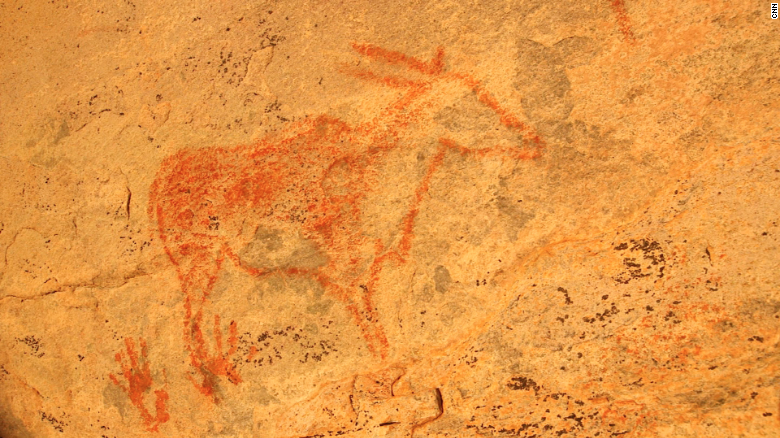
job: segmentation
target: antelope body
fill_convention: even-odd
[[[204,313],[209,304],[209,296],[225,262],[231,262],[255,276],[281,271],[291,275],[305,275],[318,281],[329,294],[338,298],[352,314],[371,352],[385,358],[389,345],[373,302],[374,286],[385,263],[404,263],[412,244],[414,222],[431,180],[448,151],[479,157],[495,155],[512,161],[539,157],[543,144],[533,131],[508,112],[470,76],[444,71],[442,49],[428,62],[369,45],[353,45],[356,51],[369,59],[410,72],[408,77],[381,75],[365,70],[347,69],[348,74],[404,91],[401,98],[389,106],[379,118],[353,127],[331,117],[322,116],[299,123],[288,136],[270,136],[253,145],[179,151],[164,161],[151,189],[149,213],[158,225],[161,240],[170,259],[176,267],[185,301],[185,341],[193,370],[190,377],[201,392],[213,397],[218,375],[236,384],[242,381],[233,359],[236,352],[237,324],[230,322],[227,345],[223,350],[221,324],[218,315],[214,317],[214,341],[207,342],[203,333]],[[425,122],[426,101],[436,84],[455,84],[471,91],[482,104],[496,113],[501,124],[517,132],[523,144],[468,149],[445,137],[439,139],[436,153],[428,158],[426,169],[398,226],[401,233],[391,242],[375,242],[365,237],[362,212],[369,192],[379,184],[376,171],[391,151],[410,143],[404,139],[409,123]],[[252,227],[285,227],[296,230],[328,257],[318,265],[273,267],[256,266],[242,259],[239,251],[252,233],[244,231],[248,223]]]

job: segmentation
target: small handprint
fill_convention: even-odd
[[[145,341],[141,338],[141,355],[140,360],[135,349],[135,344],[132,338],[125,338],[126,352],[129,359],[129,365],[125,360],[125,354],[121,351],[115,355],[115,359],[122,369],[122,377],[127,381],[127,385],[122,384],[114,374],[109,374],[110,379],[128,395],[132,403],[139,411],[148,430],[156,432],[160,424],[167,422],[169,418],[165,402],[170,398],[165,390],[155,390],[155,417],[151,415],[144,402],[145,393],[151,388],[154,382],[151,376],[150,367],[147,357],[147,347]]]
[[[237,333],[237,324],[232,320],[229,326],[228,351],[224,354],[219,314],[214,316],[214,338],[216,346],[216,352],[212,354],[208,350],[199,322],[199,317],[193,320],[192,328],[195,346],[190,355],[192,364],[202,377],[202,383],[197,382],[194,377],[190,377],[196,387],[202,394],[213,397],[216,403],[218,400],[214,391],[217,384],[216,376],[225,376],[233,385],[243,382],[231,358],[237,353],[238,338]]]

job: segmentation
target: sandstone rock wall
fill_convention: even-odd
[[[780,437],[780,128],[780,39],[767,2],[535,1],[232,1],[0,1],[0,437],[506,437]]]

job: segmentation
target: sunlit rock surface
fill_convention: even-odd
[[[0,1],[0,392],[0,437],[540,437],[777,437],[780,433],[780,103],[780,21],[771,20],[769,2],[512,1],[188,2]]]

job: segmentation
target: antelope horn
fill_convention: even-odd
[[[443,69],[443,63],[444,51],[442,47],[438,47],[434,56],[431,61],[426,62],[414,57],[408,56],[402,53],[385,49],[374,45],[365,43],[363,44],[353,43],[352,46],[355,51],[362,55],[372,59],[385,62],[394,65],[401,65],[425,74],[434,75],[440,74]]]
[[[395,88],[412,88],[422,86],[426,83],[422,81],[416,81],[395,76],[381,76],[368,70],[344,64],[340,70],[342,73],[361,79],[389,86]]]

